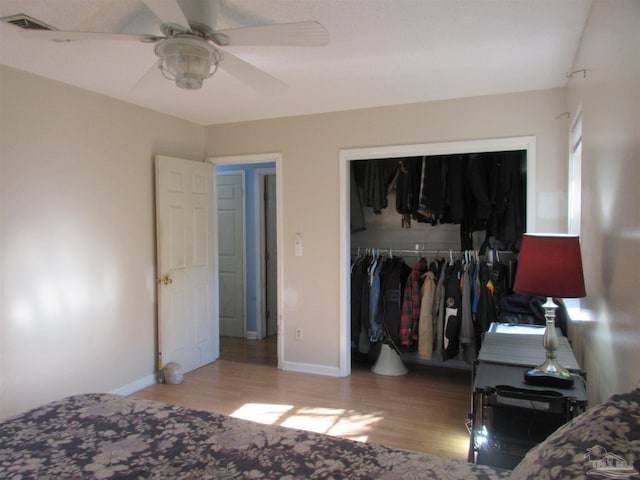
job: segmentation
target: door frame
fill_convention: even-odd
[[[246,339],[247,331],[247,269],[246,246],[246,191],[246,172],[242,170],[236,171],[231,171],[217,172],[214,166],[214,176],[213,180],[215,189],[214,194],[216,195],[214,199],[215,205],[215,232],[218,232],[218,215],[217,192],[217,176],[239,175],[241,177],[242,189],[242,197],[241,199],[243,216],[242,231],[242,253],[243,257],[242,276],[243,299],[242,312],[243,319],[242,332],[242,337]],[[217,275],[219,275],[219,250],[216,243],[216,250],[215,252]],[[218,308],[220,311],[220,297],[219,293],[220,287],[218,277]],[[219,235],[216,235],[218,240],[219,242]]]
[[[255,206],[256,212],[262,212],[262,214],[256,216],[256,232],[260,232],[259,239],[256,243],[256,270],[259,274],[256,279],[256,303],[259,307],[257,323],[257,339],[265,338],[267,334],[266,316],[265,314],[267,302],[261,283],[269,273],[266,270],[266,263],[264,259],[264,254],[266,246],[265,231],[264,198],[264,180],[267,175],[276,175],[276,182],[277,178],[276,168],[260,168],[255,170]],[[276,226],[278,220],[276,213]]]
[[[339,197],[340,267],[340,297],[339,314],[340,318],[339,376],[349,376],[351,371],[350,328],[350,244],[350,212],[349,208],[350,190],[350,161],[357,160],[395,158],[422,156],[521,150],[527,150],[527,203],[526,232],[535,232],[537,215],[536,202],[536,136],[531,136],[501,138],[417,144],[341,149],[339,153]]]
[[[223,156],[211,156],[206,158],[206,161],[210,163],[215,167],[225,165],[234,165],[268,163],[275,163],[276,185],[276,231],[277,240],[276,244],[277,260],[277,326],[277,346],[278,368],[282,368],[282,364],[284,356],[284,339],[282,334],[284,324],[286,320],[283,311],[284,261],[282,253],[283,249],[283,193],[282,168],[283,158],[280,152],[269,153]],[[216,170],[214,167],[214,189],[217,183]],[[215,206],[213,211],[217,212],[217,206],[216,195],[214,195]],[[215,271],[216,279],[219,274],[216,262]],[[214,253],[217,259],[218,251],[216,244]],[[215,227],[217,232],[217,214],[215,220]],[[260,288],[256,291],[260,292]]]

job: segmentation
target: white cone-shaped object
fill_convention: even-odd
[[[398,353],[387,344],[382,344],[379,356],[376,362],[372,368],[373,372],[380,375],[396,376],[408,374],[408,370],[402,361]]]

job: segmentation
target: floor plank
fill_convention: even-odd
[[[267,423],[315,431],[337,436],[440,455],[448,458],[467,459],[468,437],[465,421],[470,408],[471,385],[470,372],[447,368],[410,365],[409,374],[401,376],[384,376],[371,373],[369,363],[353,361],[350,377],[338,378],[277,370],[277,346],[274,338],[264,341],[224,338],[221,341],[221,356],[219,360],[187,374],[182,385],[157,384],[135,393],[132,397],[156,400]]]

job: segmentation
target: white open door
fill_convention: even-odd
[[[172,361],[179,363],[185,373],[215,360],[219,357],[217,283],[214,265],[215,253],[213,170],[212,164],[158,155],[156,159],[156,206],[158,297],[158,369]]]

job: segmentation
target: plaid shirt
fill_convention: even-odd
[[[405,346],[411,346],[418,337],[418,326],[420,313],[422,277],[428,268],[428,264],[425,258],[421,258],[410,274],[407,280],[404,291],[401,314],[400,333],[401,344]]]

